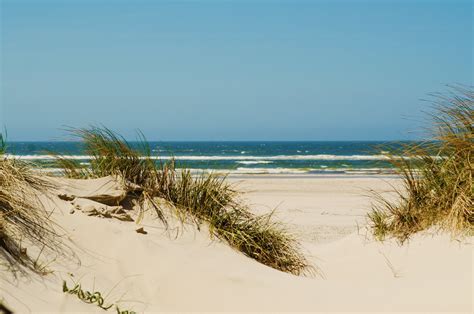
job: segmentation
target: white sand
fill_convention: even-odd
[[[277,218],[288,223],[291,229],[300,234],[303,248],[311,261],[322,269],[325,278],[297,277],[271,269],[231,249],[224,243],[210,240],[207,230],[198,231],[190,225],[177,236],[176,229],[165,230],[158,221],[146,217],[141,225],[149,233],[145,235],[134,232],[138,227],[135,223],[87,216],[80,211],[70,214],[73,204],[57,199],[49,202],[48,206],[56,208],[54,216],[76,244],[76,252],[81,263],[52,263],[53,274],[43,277],[18,278],[15,282],[6,277],[0,283],[1,292],[7,304],[18,313],[37,312],[89,312],[108,313],[95,306],[81,302],[74,296],[64,294],[61,287],[63,277],[71,285],[70,272],[88,290],[95,289],[107,294],[106,303],[119,301],[120,308],[151,312],[299,312],[433,312],[438,311],[471,313],[473,296],[472,245],[467,243],[472,240],[452,241],[445,235],[419,234],[403,247],[391,242],[380,244],[366,237],[364,214],[371,208],[367,190],[388,191],[391,184],[398,184],[394,179],[384,181],[378,178],[337,178],[305,177],[261,178],[257,177],[240,182],[240,189],[251,191],[245,197],[257,212],[268,211],[278,205]]]

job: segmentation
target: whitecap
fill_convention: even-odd
[[[272,161],[264,160],[253,160],[249,161],[237,161],[237,163],[242,164],[248,165],[257,164],[268,164],[273,163]]]

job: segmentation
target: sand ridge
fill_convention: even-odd
[[[55,209],[53,216],[74,243],[80,262],[51,264],[55,272],[42,278],[7,278],[1,281],[1,289],[7,304],[19,313],[36,312],[58,313],[67,312],[104,312],[100,308],[82,302],[75,297],[63,293],[61,289],[62,279],[71,284],[73,280],[79,281],[87,288],[100,290],[106,296],[106,301],[115,302],[122,308],[143,312],[349,312],[417,312],[421,311],[472,312],[472,239],[454,241],[445,235],[438,235],[427,232],[416,236],[406,245],[400,246],[392,240],[382,244],[372,240],[364,230],[365,214],[370,208],[370,200],[365,192],[370,190],[389,191],[397,179],[363,178],[246,178],[238,187],[249,192],[244,197],[256,212],[264,212],[278,207],[276,218],[285,222],[301,236],[303,249],[313,264],[321,268],[324,277],[298,277],[275,270],[246,257],[218,240],[210,238],[204,227],[199,231],[190,224],[183,229],[178,223],[167,229],[149,214],[140,224],[88,216],[80,211],[70,213],[74,206],[71,201],[55,198],[49,200],[48,206]],[[89,192],[92,183],[88,180],[74,186]],[[136,233],[137,227],[143,227],[147,234]],[[230,178],[236,182],[242,180]]]

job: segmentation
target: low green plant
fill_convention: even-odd
[[[94,291],[92,292],[83,290],[80,283],[75,284],[73,288],[68,288],[66,281],[63,280],[63,292],[68,294],[75,295],[83,302],[91,304],[95,304],[102,309],[107,310],[111,308],[115,304],[106,305],[104,299],[99,291]]]
[[[135,311],[127,310],[121,310],[117,305],[116,308],[117,314],[136,314],[136,312]]]
[[[474,211],[472,203],[474,189],[472,179],[473,168],[472,153],[474,149],[474,93],[471,88],[452,87],[451,93],[447,95],[435,94],[433,100],[436,110],[433,116],[433,138],[421,144],[411,144],[405,145],[403,150],[389,153],[389,160],[397,169],[403,180],[403,189],[398,192],[398,201],[393,202],[385,199],[379,195],[373,210],[368,216],[375,236],[380,239],[393,236],[403,243],[414,233],[433,227],[449,232],[454,236],[472,234],[474,230]]]
[[[65,293],[73,295],[76,295],[78,299],[85,303],[91,304],[95,304],[102,309],[106,311],[115,306],[115,311],[116,309],[117,314],[136,314],[136,312],[129,310],[121,310],[117,304],[113,303],[107,304],[104,297],[103,297],[101,292],[97,291],[88,291],[83,289],[80,283],[74,283],[74,287],[69,288],[65,280],[63,280],[62,290]]]

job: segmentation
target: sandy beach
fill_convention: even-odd
[[[254,212],[262,213],[276,209],[273,219],[281,221],[300,238],[303,252],[320,273],[312,276],[294,276],[263,265],[232,249],[226,244],[216,239],[211,239],[205,227],[198,231],[194,225],[172,224],[167,230],[153,215],[147,214],[140,224],[115,219],[89,216],[82,212],[88,206],[92,208],[101,204],[87,199],[87,195],[100,188],[100,193],[114,192],[114,185],[106,186],[103,181],[59,179],[62,193],[80,195],[74,199],[53,195],[43,201],[49,209],[54,209],[53,219],[63,228],[64,234],[70,239],[76,255],[75,261],[53,260],[47,267],[52,273],[42,277],[34,275],[3,278],[1,288],[5,303],[17,313],[105,312],[96,306],[82,302],[75,296],[63,293],[62,288],[63,279],[70,286],[79,281],[84,289],[101,291],[106,301],[138,313],[189,312],[368,312],[472,312],[472,256],[472,239],[453,240],[446,234],[437,235],[425,232],[416,235],[402,247],[394,241],[375,242],[366,228],[366,214],[371,208],[370,191],[389,193],[401,182],[394,177],[268,176],[230,177],[239,189],[246,192],[244,198]],[[147,234],[134,231],[142,226]]]
[[[474,170],[473,0],[366,0],[298,1],[290,0],[200,1],[119,0],[69,1],[0,0],[0,314],[112,313],[121,314],[162,313],[474,313]]]

